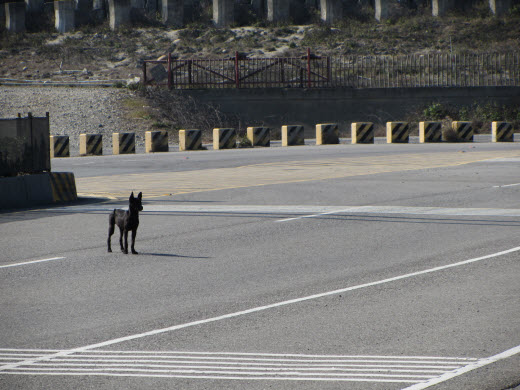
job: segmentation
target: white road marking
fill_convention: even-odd
[[[11,362],[0,366],[0,372],[13,370],[18,367],[37,364],[46,361],[70,356],[74,354],[81,353],[91,350],[105,347],[111,345],[183,329],[252,314],[271,309],[290,305],[320,298],[336,295],[352,291],[380,285],[428,274],[485,260],[494,258],[520,251],[520,247],[515,247],[510,249],[479,257],[411,273],[349,287],[279,302],[213,317],[163,328],[155,329],[150,331],[122,337],[76,348],[60,351],[53,354],[26,359],[22,361]]]
[[[493,186],[493,188],[501,188],[508,187],[519,186],[520,184],[520,183],[517,183],[513,184],[501,185]]]
[[[475,358],[411,356],[324,355],[206,352],[150,351],[98,351],[83,351],[66,357],[57,357],[27,365],[18,366],[2,373],[16,375],[77,375],[134,376],[138,377],[199,378],[246,380],[256,379],[269,380],[361,381],[366,382],[419,383],[437,378],[479,361]],[[17,363],[15,350],[0,350],[0,357],[11,359],[13,363]],[[27,352],[21,349],[20,359],[25,359]],[[35,357],[42,357],[40,353],[33,351]]]
[[[466,373],[471,371],[485,366],[510,357],[520,353],[520,345],[503,352],[485,359],[481,359],[476,362],[451,372],[446,373],[441,376],[437,378],[434,378],[426,382],[418,384],[408,387],[402,390],[420,390],[425,389],[432,386],[449,380]]]
[[[43,259],[39,260],[29,261],[19,263],[15,263],[6,265],[1,265],[0,268],[4,268],[15,267],[19,266],[32,264],[46,262],[52,261],[65,259],[65,257],[55,257],[53,258]]]
[[[144,203],[144,209],[140,214],[161,213],[209,213],[268,214],[306,214],[299,217],[277,220],[281,222],[304,218],[310,218],[325,215],[339,213],[368,214],[398,214],[421,215],[466,216],[489,216],[520,217],[520,209],[482,208],[417,207],[397,206],[380,206],[376,205],[360,206],[333,206],[311,205],[172,205],[148,204]],[[40,211],[41,212],[79,212],[83,213],[110,212],[115,208],[119,208],[118,204],[110,206],[86,206],[54,208]]]

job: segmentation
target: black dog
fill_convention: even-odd
[[[115,209],[109,216],[109,233],[107,242],[108,244],[108,252],[112,252],[111,245],[111,237],[114,232],[116,223],[120,230],[120,240],[119,240],[122,252],[128,255],[128,232],[132,231],[132,237],[131,250],[132,254],[138,254],[134,248],[136,234],[139,223],[139,211],[143,211],[142,202],[142,193],[140,192],[136,199],[132,191],[129,201],[129,210],[127,211],[120,209]],[[123,244],[123,234],[124,236],[124,247]]]

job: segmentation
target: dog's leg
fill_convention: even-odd
[[[120,236],[119,240],[121,251],[124,252],[123,239],[123,228],[119,227],[120,232]]]
[[[127,254],[128,254],[128,230],[124,229],[124,253]]]
[[[112,252],[111,245],[111,236],[113,235],[115,226],[115,217],[113,213],[109,215],[109,230],[107,242],[108,248],[108,252]]]
[[[132,237],[131,250],[132,254],[138,254],[138,253],[134,248],[135,241],[137,229],[133,229],[132,232]]]

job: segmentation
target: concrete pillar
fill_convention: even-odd
[[[391,0],[375,0],[375,17],[377,21],[381,21],[387,19],[388,19],[390,12],[389,1]]]
[[[512,5],[511,0],[489,0],[489,2],[490,8],[492,13],[497,16],[501,16],[509,12],[510,10]]]
[[[5,9],[5,5],[4,4],[0,4],[0,28],[5,27],[6,23]]]
[[[29,12],[41,12],[43,9],[44,4],[44,0],[25,0],[26,6],[26,11]]]
[[[289,20],[289,12],[290,0],[267,0],[267,17],[268,21],[273,22],[284,22]]]
[[[184,0],[163,0],[162,9],[162,19],[163,23],[167,25],[172,27],[179,28],[183,26],[184,18]]]
[[[259,16],[263,16],[265,14],[264,1],[262,0],[251,0],[251,4],[252,8],[257,15]]]
[[[75,6],[75,21],[76,25],[82,25],[87,24],[92,21],[93,4],[93,0],[74,0]]]
[[[11,32],[16,33],[23,32],[26,30],[25,21],[26,3],[5,3],[5,11],[6,29]]]
[[[158,8],[157,0],[145,0],[145,7],[146,11],[152,13],[152,14],[156,12]]]
[[[218,27],[225,27],[231,25],[234,21],[234,0],[213,0],[213,20],[214,24]]]
[[[453,0],[432,0],[432,15],[435,17],[441,17],[445,15],[448,11],[454,8],[454,5],[455,1]]]
[[[342,10],[343,5],[341,0],[320,0],[321,14],[321,20],[328,24],[334,23],[342,19],[343,15],[342,16],[343,8]]]
[[[54,1],[55,19],[55,26],[56,30],[60,33],[65,33],[74,30],[75,26],[75,6],[74,1],[70,0],[63,1]]]
[[[134,8],[139,10],[143,9],[143,11],[146,7],[146,1],[144,0],[131,0],[131,8]]]
[[[110,26],[111,30],[115,30],[121,27],[130,23],[130,0],[109,0],[109,18]]]
[[[105,10],[105,0],[94,0],[93,3],[93,9],[96,10]]]

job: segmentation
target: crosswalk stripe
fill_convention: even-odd
[[[431,380],[480,361],[476,358],[438,357],[418,356],[316,355],[208,352],[142,351],[103,351],[95,350],[78,352],[64,356],[59,356],[59,351],[51,351],[0,349],[0,358],[7,361],[0,369],[0,374],[25,375],[89,375],[163,377],[178,378],[182,377],[241,380],[261,379],[266,380],[360,381],[365,382],[419,383]]]

